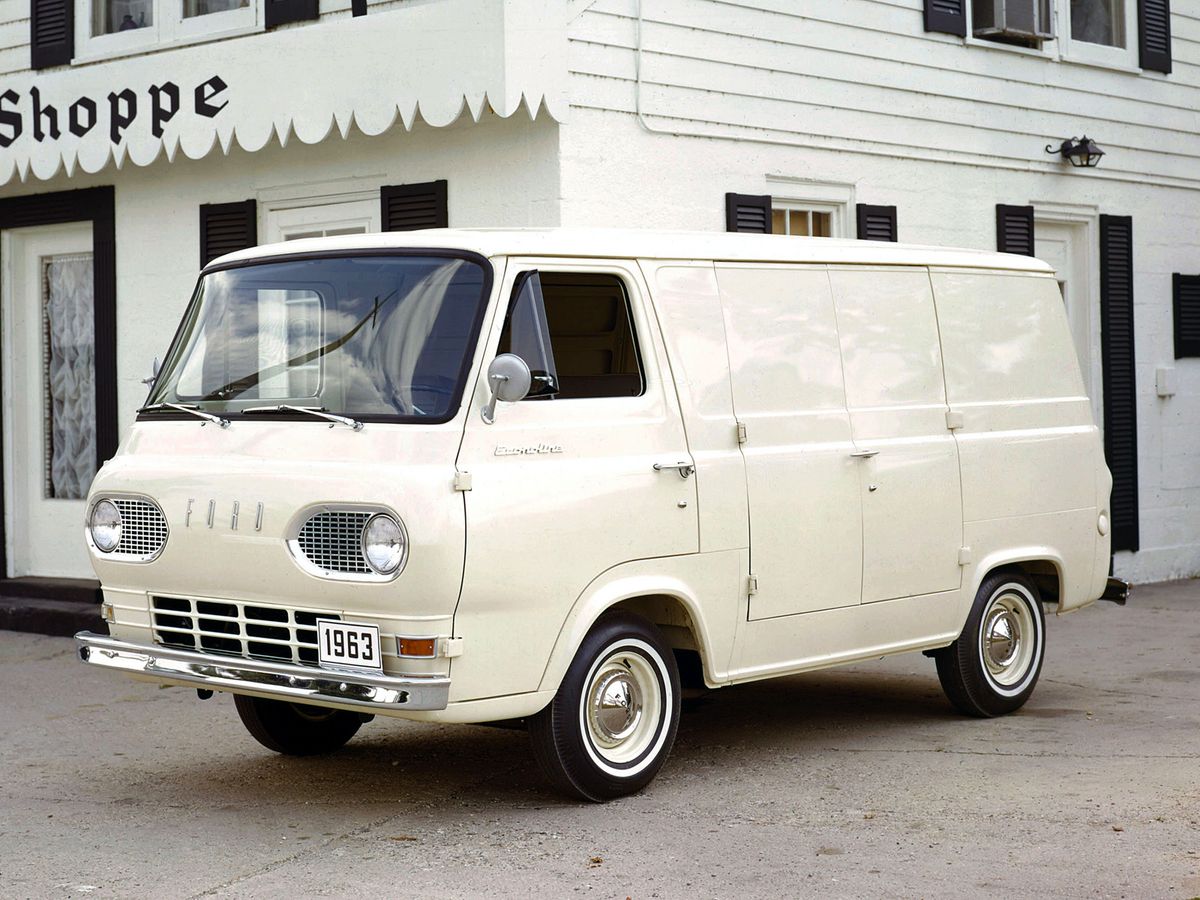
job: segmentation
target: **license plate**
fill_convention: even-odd
[[[383,668],[380,652],[379,627],[372,625],[357,624],[333,620],[318,620],[318,661],[321,666],[362,668],[379,671]]]

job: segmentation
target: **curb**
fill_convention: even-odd
[[[107,627],[100,615],[98,605],[94,603],[29,597],[1,597],[0,602],[0,629],[13,631],[65,637],[71,637],[79,631],[88,630],[100,633],[107,633]]]

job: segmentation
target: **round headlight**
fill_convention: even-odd
[[[100,551],[107,553],[113,551],[119,543],[122,530],[122,518],[118,507],[111,500],[103,499],[96,503],[92,509],[89,524],[89,530],[93,542]]]
[[[363,530],[363,551],[368,563],[375,572],[382,575],[391,575],[398,571],[404,562],[406,551],[406,538],[400,523],[390,515],[378,514],[369,519]]]

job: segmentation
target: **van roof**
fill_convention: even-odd
[[[692,259],[743,262],[842,263],[984,268],[1045,273],[1053,271],[1048,264],[1027,256],[972,250],[872,241],[710,232],[675,232],[642,230],[557,228],[541,229],[479,229],[436,229],[303,239],[251,248],[222,256],[209,265],[224,265],[290,254],[390,249],[451,249],[475,252],[485,257],[506,256],[536,256],[640,259]]]

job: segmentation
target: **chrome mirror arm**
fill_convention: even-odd
[[[489,401],[481,411],[481,416],[484,422],[489,425],[494,424],[495,418],[495,411],[499,395],[500,386],[509,380],[509,376],[501,374],[493,374],[488,378],[491,385],[491,395]]]

